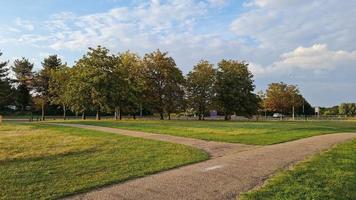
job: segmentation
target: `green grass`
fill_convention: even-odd
[[[6,124],[0,126],[0,199],[52,199],[62,197],[71,194],[86,191],[90,189],[147,175],[157,172],[208,159],[208,155],[202,151],[182,145],[123,136],[113,134],[73,128],[41,125],[26,125]]]
[[[257,145],[266,145],[279,143],[323,134],[341,132],[356,132],[356,121],[315,121],[281,122],[277,121],[269,122],[235,122],[213,121],[187,121],[181,120],[177,121],[141,120],[132,120],[114,121],[110,120],[106,121],[82,121],[78,120],[67,122],[68,123],[76,123],[94,125],[140,131],[164,134],[201,139],[203,140],[250,144]]]
[[[308,161],[297,165],[294,169],[283,172],[281,172],[267,182],[267,184],[260,189],[254,190],[242,195],[242,200],[301,200],[324,200],[328,199],[339,200],[356,200],[356,140],[353,141],[339,145],[335,148],[323,154],[315,156]]]

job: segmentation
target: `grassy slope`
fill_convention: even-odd
[[[9,124],[0,126],[0,199],[51,199],[109,184],[115,183],[183,165],[204,160],[209,157],[203,152],[186,146],[123,136],[79,129],[60,127],[48,127],[41,125],[19,125]]]
[[[199,139],[216,141],[262,145],[266,145],[284,142],[322,134],[340,132],[356,132],[356,121],[327,121],[319,122],[315,121],[305,122],[234,122],[212,121],[173,121],[145,120],[101,121],[77,121],[73,121],[70,123],[77,123],[95,125],[141,131],[173,135],[185,137],[190,137]]]
[[[306,162],[297,165],[294,169],[280,173],[270,180],[266,185],[259,189],[251,191],[246,194],[242,195],[242,199],[246,200],[250,199],[255,200],[263,199],[280,200],[284,199],[293,200],[307,199],[320,200],[332,199],[337,200],[352,200],[356,199],[356,140],[345,144],[342,144],[324,154],[319,155]]]

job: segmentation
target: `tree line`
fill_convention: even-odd
[[[156,51],[146,54],[142,57],[135,53],[128,51],[117,54],[111,54],[107,48],[99,46],[95,48],[90,48],[71,68],[56,55],[50,55],[42,61],[42,69],[36,72],[33,71],[34,64],[25,58],[18,59],[8,68],[9,62],[0,62],[0,107],[14,105],[22,112],[34,109],[40,111],[41,119],[45,121],[45,116],[48,109],[61,107],[64,120],[69,112],[80,115],[85,119],[87,115],[95,113],[97,119],[99,120],[102,114],[114,114],[115,119],[121,119],[123,114],[130,114],[134,119],[138,115],[158,113],[162,120],[166,116],[169,120],[172,114],[183,113],[197,116],[201,121],[209,114],[210,110],[216,110],[228,120],[234,115],[249,117],[264,112],[296,113],[303,105],[303,112],[306,106],[311,107],[300,93],[296,86],[279,83],[271,83],[266,92],[254,93],[255,87],[252,73],[248,70],[248,63],[234,60],[221,60],[216,66],[205,60],[199,61],[185,77],[177,66],[173,58],[169,56],[167,52]],[[10,70],[13,76],[9,76]]]
[[[341,103],[340,105],[331,107],[329,108],[321,108],[321,114],[326,116],[331,115],[335,116],[336,115],[340,115],[352,117],[352,116],[356,116],[356,103]]]

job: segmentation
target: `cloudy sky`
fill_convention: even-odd
[[[248,61],[255,76],[256,90],[266,89],[268,83],[283,81],[290,84],[297,84],[306,98],[315,106],[328,106],[346,102],[356,102],[356,0],[183,0],[26,0],[1,0],[0,13],[0,49],[3,53],[2,59],[13,60],[22,56],[30,58],[39,70],[41,60],[49,54],[58,54],[71,65],[86,52],[87,47],[99,45],[106,46],[115,53],[130,50],[143,55],[158,48],[170,53],[185,74],[202,58],[215,63],[224,58]]]

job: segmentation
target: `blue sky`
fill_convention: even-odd
[[[42,58],[52,54],[59,54],[70,66],[85,53],[88,47],[99,45],[108,47],[113,53],[131,50],[141,55],[159,48],[170,53],[185,74],[201,59],[206,59],[216,64],[221,59],[231,59],[244,60],[250,63],[250,70],[254,73],[257,90],[265,89],[268,83],[282,81],[292,84],[297,84],[304,95],[314,106],[328,106],[346,102],[356,102],[356,80],[353,76],[356,72],[356,5],[356,1],[350,0],[341,1],[335,0],[168,0],[47,0],[20,0],[14,1],[2,0],[0,8],[0,49],[3,53],[2,59],[13,60],[23,56],[31,59],[39,70]]]

